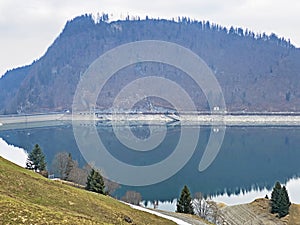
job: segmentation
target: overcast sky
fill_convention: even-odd
[[[104,13],[112,14],[114,19],[124,18],[128,15],[140,16],[144,18],[146,14],[150,17],[169,18],[180,16],[186,16],[200,20],[208,20],[229,27],[232,25],[236,27],[248,28],[255,32],[265,32],[269,34],[273,32],[290,40],[295,46],[300,47],[300,0],[186,0],[153,0],[149,1],[137,0],[33,0],[0,0],[0,76],[4,74],[6,70],[32,63],[32,61],[42,56],[62,30],[67,21],[79,15],[87,13]]]

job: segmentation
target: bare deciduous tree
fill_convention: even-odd
[[[142,197],[140,193],[139,192],[131,191],[127,191],[125,195],[121,198],[123,202],[124,201],[128,203],[136,205],[140,205],[141,200],[142,202]]]
[[[209,200],[204,197],[202,193],[198,192],[196,193],[195,194],[193,200],[193,206],[195,213],[195,214],[208,221],[215,224],[221,221],[222,221],[220,215],[219,209],[217,203],[213,201]]]
[[[208,212],[207,219],[208,221],[213,223],[216,224],[218,220],[219,216],[219,209],[216,202],[212,201],[208,201],[207,203],[208,205],[208,209],[209,207]]]
[[[64,180],[67,180],[70,172],[71,172],[72,162],[73,161],[71,156],[69,153],[65,152],[60,152],[55,155],[55,156],[52,163],[52,167],[55,173],[57,173],[60,178]]]
[[[77,161],[74,161],[74,165],[72,170],[71,171],[69,175],[69,181],[85,186],[86,185],[87,177],[89,173],[89,171],[81,168],[79,168],[78,163]]]
[[[78,162],[72,159],[72,157],[70,153],[64,152],[60,152],[55,155],[55,156],[52,163],[52,167],[54,171],[61,179],[73,182],[74,183],[85,186],[86,184],[88,175],[92,169],[91,165],[87,164],[82,168],[80,168]],[[105,187],[106,194],[111,195],[115,190],[119,188],[120,185],[105,178],[104,179]]]
[[[121,186],[119,184],[109,180],[105,178],[104,177],[104,181],[106,189],[106,194],[111,195]]]
[[[202,218],[206,218],[206,217],[208,213],[208,204],[205,198],[201,192],[198,192],[194,194],[193,202],[193,206],[195,214],[201,217]]]

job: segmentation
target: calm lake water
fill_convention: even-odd
[[[219,196],[215,199],[226,201],[232,204],[243,202],[239,196],[243,193],[249,193],[244,195],[244,201],[251,201],[252,195],[254,199],[258,192],[262,195],[269,193],[275,182],[279,181],[283,183],[289,182],[293,190],[300,188],[298,179],[300,175],[300,127],[227,127],[222,145],[216,157],[206,170],[199,172],[198,167],[209,138],[212,128],[208,126],[186,126],[184,131],[192,133],[196,130],[200,130],[199,137],[196,148],[191,157],[183,167],[171,177],[159,183],[143,186],[133,186],[123,185],[113,194],[118,197],[123,196],[127,190],[133,190],[141,193],[142,197],[145,201],[171,201],[178,197],[183,185],[187,184],[192,193],[201,192],[208,196]],[[180,125],[157,126],[140,124],[130,124],[130,130],[137,139],[145,140],[154,134],[164,137],[151,151],[138,151],[131,149],[119,139],[111,123],[97,124],[96,129],[101,141],[110,154],[124,163],[138,167],[157,163],[167,158],[174,150],[178,144],[182,130]],[[10,144],[20,147],[30,151],[37,142],[44,150],[51,172],[51,163],[56,153],[63,151],[70,152],[82,167],[86,162],[85,157],[79,149],[74,137],[72,124],[66,122],[56,126],[45,126],[41,128],[27,128],[8,130],[0,130],[0,137]],[[82,133],[89,137],[90,126],[81,123],[78,129],[82,129]],[[292,190],[291,199],[295,202],[300,203],[300,197]],[[119,133],[129,132],[119,125]],[[186,143],[185,147],[189,148],[189,143]],[[131,177],[136,174],[126,174]],[[165,135],[160,135],[162,131]]]

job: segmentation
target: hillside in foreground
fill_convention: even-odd
[[[128,224],[124,219],[129,217],[132,221],[132,224],[175,224],[172,222],[147,213],[135,210],[130,207],[115,200],[110,197],[101,195],[76,188],[65,185],[58,182],[49,180],[33,172],[20,167],[0,157],[0,224]]]
[[[66,185],[60,182],[49,180],[33,172],[20,167],[0,157],[0,224],[128,224],[124,218],[130,218],[133,224],[162,224],[166,225],[175,223],[145,212],[136,210],[110,197],[101,195]],[[291,204],[289,216],[279,219],[274,215],[269,213],[269,199],[257,199],[251,203],[231,206],[219,205],[218,217],[228,224],[234,225],[247,224],[257,225],[261,224],[276,225],[300,225],[300,205],[296,204]],[[187,215],[163,212],[165,214],[185,220]],[[197,220],[196,217],[192,220],[203,224],[205,221]]]

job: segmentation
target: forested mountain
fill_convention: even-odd
[[[150,19],[141,20],[139,19],[109,22],[106,16],[101,16],[97,22],[89,15],[83,15],[68,22],[62,32],[48,49],[45,55],[31,65],[9,71],[0,80],[0,107],[1,113],[21,113],[58,111],[71,108],[74,93],[80,77],[94,60],[108,50],[125,43],[142,40],[162,40],[176,43],[190,49],[201,57],[214,72],[223,90],[228,111],[300,111],[300,49],[295,48],[290,42],[278,37],[274,34],[268,36],[264,34],[255,34],[251,31],[238,28],[227,28],[204,21],[194,21],[187,18],[181,18],[174,20]],[[98,101],[99,108],[110,108],[112,100],[120,90],[130,81],[139,76],[157,75],[166,77],[180,84],[193,98],[199,110],[207,110],[206,98],[186,75],[171,66],[158,66],[153,63],[145,63],[141,65],[133,65],[115,74],[109,81],[100,94]]]

